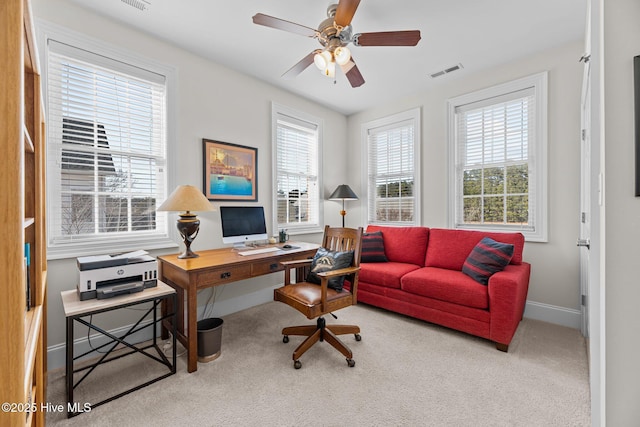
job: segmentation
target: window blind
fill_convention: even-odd
[[[48,204],[56,215],[48,215],[50,246],[69,244],[76,242],[97,242],[122,236],[141,236],[153,234],[167,235],[165,215],[156,216],[156,205],[166,197],[166,93],[165,78],[156,73],[61,43],[49,39],[47,64],[48,148]]]
[[[535,223],[535,190],[535,150],[531,149],[536,137],[535,132],[535,96],[533,88],[529,88],[461,106],[455,108],[457,141],[456,156],[456,226],[475,225],[486,225],[513,228],[521,230],[533,230]]]
[[[319,133],[317,124],[305,121],[283,114],[278,114],[276,121],[276,162],[277,222],[279,228],[307,228],[320,227],[319,208],[320,197],[318,180],[319,154]]]
[[[368,130],[368,223],[415,223],[416,203],[415,190],[415,130],[414,120],[407,120]]]

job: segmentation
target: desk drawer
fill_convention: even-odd
[[[278,257],[278,260],[273,259],[260,262],[256,262],[251,265],[251,276],[257,276],[267,274],[284,270],[279,261],[287,261],[291,259],[291,257]]]
[[[199,287],[207,287],[213,285],[221,284],[246,279],[251,277],[251,269],[250,265],[242,265],[238,266],[223,267],[199,273],[197,281]]]

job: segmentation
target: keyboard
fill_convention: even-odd
[[[266,247],[268,248],[264,248],[249,250],[239,251],[238,253],[243,256],[255,255],[260,254],[278,251],[282,249],[275,247]]]

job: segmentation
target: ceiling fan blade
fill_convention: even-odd
[[[294,78],[303,71],[310,65],[314,62],[314,57],[317,51],[313,51],[306,56],[287,71],[282,75],[283,78],[288,79],[292,79]]]
[[[352,87],[355,88],[360,86],[365,83],[364,79],[353,59],[351,58],[345,65],[341,65],[341,69],[349,81]]]
[[[334,21],[338,26],[344,27],[349,26],[360,2],[360,0],[340,0],[335,14]]]
[[[260,13],[255,14],[253,17],[253,23],[301,35],[314,38],[318,36],[317,30],[312,28],[278,18]]]
[[[421,38],[420,31],[418,30],[410,30],[408,31],[397,31],[381,32],[361,33],[354,35],[354,45],[359,46],[415,46]]]

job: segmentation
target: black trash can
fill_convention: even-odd
[[[197,322],[197,339],[198,361],[205,363],[214,360],[220,356],[221,352],[221,343],[223,319],[219,318],[207,318]]]

